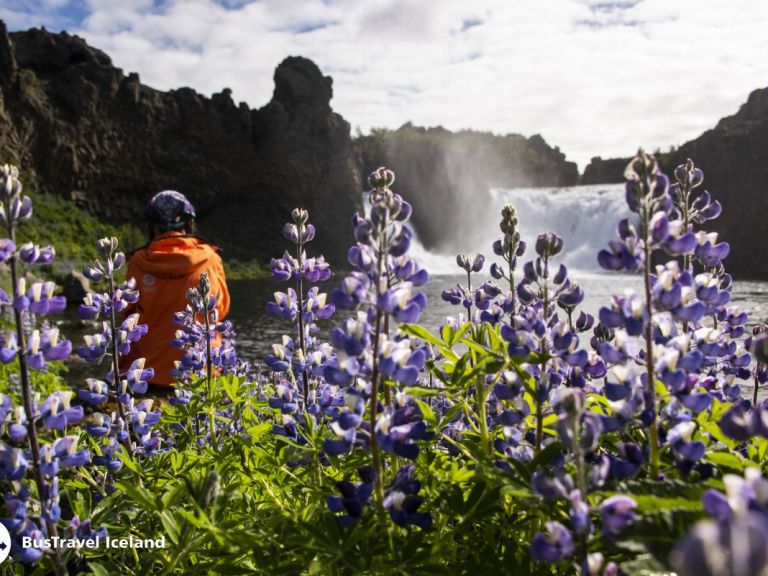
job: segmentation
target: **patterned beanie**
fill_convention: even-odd
[[[194,218],[196,215],[194,207],[191,203],[184,195],[179,192],[171,190],[165,190],[158,193],[151,198],[145,210],[145,216],[151,221],[159,225],[172,230],[180,229],[184,227],[188,218]]]

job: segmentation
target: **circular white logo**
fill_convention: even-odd
[[[143,275],[142,281],[145,286],[149,287],[154,286],[156,282],[156,278],[152,275],[148,273]]]
[[[10,534],[4,524],[0,523],[0,565],[6,560],[9,555],[11,551],[11,538]]]

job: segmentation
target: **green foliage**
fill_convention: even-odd
[[[546,565],[530,560],[530,540],[548,520],[569,521],[567,501],[546,501],[531,491],[532,472],[551,469],[566,448],[559,442],[551,443],[526,465],[509,458],[509,469],[499,469],[493,443],[496,437],[481,425],[486,404],[481,382],[493,382],[501,372],[511,370],[526,375],[523,364],[507,356],[497,327],[465,324],[457,329],[445,328],[438,337],[413,324],[401,329],[420,338],[446,359],[441,366],[432,365],[432,374],[440,387],[410,387],[406,392],[414,396],[431,431],[441,431],[456,415],[463,414],[471,425],[459,442],[440,434],[422,442],[415,475],[421,480],[425,506],[433,516],[432,529],[402,528],[387,520],[383,526],[372,505],[352,526],[346,526],[327,508],[326,499],[340,479],[356,480],[356,469],[367,460],[359,451],[322,462],[318,458],[323,440],[334,435],[324,424],[301,427],[300,432],[307,443],[300,444],[272,432],[272,426],[281,422],[280,410],[269,408],[270,383],[254,383],[231,375],[215,377],[210,388],[204,377],[192,382],[190,404],[164,404],[160,430],[175,443],[171,449],[147,459],[122,455],[123,465],[112,492],[85,471],[60,475],[63,507],[108,529],[110,538],[130,537],[163,541],[163,548],[82,550],[69,564],[94,574],[240,574],[303,575],[518,574],[522,575],[577,574],[572,564]],[[588,498],[595,528],[585,545],[620,563],[627,573],[662,575],[674,543],[702,516],[701,496],[708,487],[722,488],[721,474],[746,466],[750,460],[733,452],[709,452],[708,458],[718,471],[709,482],[676,473],[672,454],[662,454],[667,481],[633,480],[590,491]],[[601,537],[598,504],[616,493],[631,496],[637,503],[638,518],[619,539]],[[224,434],[217,448],[201,434],[195,418],[214,409],[220,422],[242,430],[237,434]],[[704,438],[706,428],[728,406],[723,404],[700,416],[695,438]],[[438,390],[453,407],[439,415],[428,402]],[[587,404],[592,411],[610,413],[610,406],[595,397]],[[764,453],[766,441],[758,440],[748,454],[755,459]],[[100,440],[81,435],[93,453],[98,454]],[[53,386],[52,375],[43,375],[38,387]],[[47,565],[42,562],[33,573],[43,574]],[[553,426],[550,415],[544,430]],[[566,470],[576,473],[571,462]]]
[[[56,248],[58,265],[67,265],[71,267],[73,263],[80,263],[96,258],[97,254],[95,247],[98,239],[115,236],[121,238],[121,245],[129,251],[142,245],[145,241],[141,232],[136,226],[126,223],[119,226],[108,224],[79,208],[72,203],[62,198],[32,191],[28,192],[34,204],[35,217],[20,227],[18,241],[23,242],[30,241],[42,245],[54,244]]]
[[[65,364],[61,362],[50,362],[46,367],[46,372],[31,371],[30,376],[32,389],[43,397],[48,395],[55,391],[70,389],[65,378],[68,370]],[[9,395],[17,406],[21,404],[21,394],[19,386],[17,382],[18,367],[16,361],[9,364],[0,363],[0,393]]]
[[[270,273],[269,269],[264,266],[261,262],[255,260],[244,262],[236,260],[229,260],[224,262],[226,277],[231,280],[252,279],[259,279],[269,277]]]

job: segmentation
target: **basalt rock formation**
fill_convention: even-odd
[[[528,138],[514,134],[500,136],[489,133],[472,131],[451,132],[441,127],[433,128],[416,127],[409,123],[396,130],[374,130],[370,135],[358,138],[366,174],[382,164],[392,168],[397,176],[396,190],[414,206],[414,222],[420,240],[428,248],[445,252],[467,249],[462,238],[481,220],[480,216],[487,208],[488,190],[495,187],[568,186],[577,184],[578,174],[576,163],[568,162],[560,149],[550,147],[539,134]]]
[[[163,92],[141,84],[137,73],[123,74],[104,53],[87,45],[83,39],[64,32],[56,34],[40,29],[9,33],[0,21],[0,161],[20,164],[31,187],[70,199],[86,210],[112,222],[141,221],[144,204],[153,193],[168,188],[185,192],[197,207],[201,232],[225,249],[227,255],[243,259],[263,259],[282,250],[281,226],[296,205],[307,208],[318,231],[316,248],[337,262],[344,260],[345,248],[352,240],[350,219],[361,203],[359,157],[347,122],[331,109],[332,83],[310,59],[287,57],[276,69],[273,99],[261,109],[250,109],[246,103],[235,104],[228,88],[208,98],[187,87]]]
[[[690,157],[704,172],[705,177],[703,187],[710,191],[723,205],[723,212],[720,218],[706,225],[720,234],[720,238],[731,243],[731,252],[724,264],[738,278],[768,279],[768,258],[766,254],[766,239],[768,235],[768,116],[768,87],[752,92],[736,114],[719,120],[717,126],[672,152],[660,155],[660,163],[665,172],[671,175],[675,167]],[[624,168],[628,159],[594,160],[584,171],[583,183],[621,182]]]

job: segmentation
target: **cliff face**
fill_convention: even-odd
[[[65,33],[55,34],[36,29],[8,34],[0,21],[0,161],[18,163],[28,175],[26,179],[45,192],[57,194],[112,222],[141,221],[145,201],[155,192],[172,187],[188,195],[197,208],[202,233],[225,248],[227,255],[244,259],[265,258],[282,250],[281,226],[295,206],[307,207],[318,230],[317,248],[336,261],[341,261],[352,238],[349,223],[353,212],[360,208],[359,158],[346,121],[331,110],[332,82],[311,61],[298,57],[287,57],[275,71],[273,100],[261,109],[250,109],[245,103],[235,104],[228,88],[208,99],[188,87],[163,93],[141,84],[137,74],[124,75],[104,53],[88,46],[82,39]]]
[[[723,215],[707,227],[720,233],[720,238],[731,243],[731,252],[725,262],[727,269],[739,278],[751,278],[768,279],[768,259],[765,255],[768,235],[768,220],[765,215],[768,210],[768,87],[753,92],[735,115],[724,118],[715,127],[671,153],[660,155],[660,163],[665,172],[671,175],[676,166],[690,158],[704,171],[704,187],[723,204]],[[607,161],[592,162],[585,171],[582,183],[621,182],[623,170],[629,159],[616,159]]]
[[[396,130],[374,130],[371,135],[358,138],[363,158],[364,174],[368,174],[378,166],[385,165],[393,169],[397,177],[396,190],[414,206],[414,222],[421,241],[427,248],[448,251],[464,248],[459,236],[476,222],[485,220],[479,217],[486,209],[487,190],[494,187],[563,186],[575,185],[579,176],[575,163],[567,162],[559,149],[550,147],[539,134],[528,138],[518,135],[497,136],[492,134],[472,131],[451,132],[442,128],[422,128],[407,124]]]

